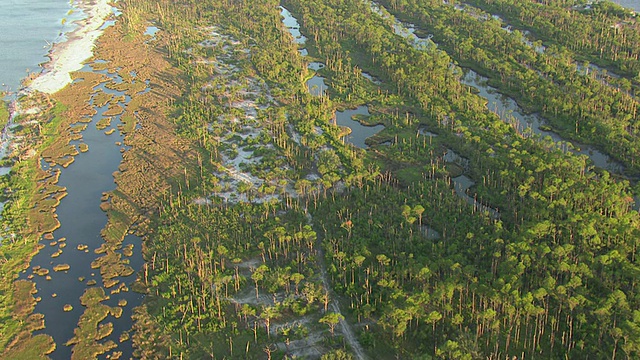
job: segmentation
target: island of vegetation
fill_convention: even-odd
[[[640,172],[639,102],[640,74],[640,27],[636,13],[605,1],[417,0],[238,0],[123,0],[113,4],[121,13],[106,27],[86,68],[73,74],[73,82],[55,93],[25,92],[10,106],[0,107],[0,124],[10,123],[21,144],[5,162],[13,167],[4,177],[0,286],[0,354],[6,359],[70,358],[213,359],[499,359],[564,358],[631,359],[640,357],[639,216],[635,202]],[[76,190],[60,185],[61,178],[101,148],[108,141],[116,163],[107,176],[112,187],[94,191],[95,208],[106,214],[98,243],[57,234],[68,225],[57,211]],[[73,275],[78,290],[41,295],[41,284],[58,284]],[[62,341],[50,319],[58,316],[76,322]],[[84,270],[64,254],[88,261]],[[61,304],[54,312],[42,305],[53,302]],[[37,256],[51,253],[42,264]]]

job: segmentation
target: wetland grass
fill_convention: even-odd
[[[17,121],[20,125],[17,134],[22,137],[20,149],[24,153],[14,155],[21,160],[13,166],[11,180],[13,187],[21,191],[13,193],[8,207],[13,214],[12,219],[13,225],[20,233],[17,241],[5,244],[0,248],[2,255],[11,259],[2,265],[3,278],[0,284],[0,291],[10,293],[0,301],[0,316],[6,318],[3,314],[21,314],[24,307],[18,299],[24,297],[18,289],[5,289],[7,285],[14,284],[13,278],[18,271],[27,267],[32,257],[39,249],[38,239],[53,240],[52,232],[59,228],[60,224],[55,213],[55,208],[66,194],[66,189],[57,185],[60,173],[58,169],[43,170],[40,166],[40,158],[51,166],[57,165],[68,166],[78,152],[74,146],[69,145],[69,141],[80,139],[78,132],[82,130],[82,126],[72,126],[81,118],[92,115],[92,110],[86,103],[89,83],[97,84],[103,77],[84,73],[83,87],[75,86],[71,88],[81,91],[62,91],[56,94],[56,101],[46,95],[37,93],[22,97],[18,100],[23,108],[36,108],[37,110],[20,117]],[[42,334],[32,337],[31,332],[45,326],[34,326],[27,320],[42,317],[39,313],[27,316],[11,316],[3,325],[0,349],[4,350],[0,357],[15,359],[42,359],[56,348],[51,336]],[[49,269],[37,268],[33,272],[50,280]],[[66,244],[61,238],[58,242],[59,248],[63,248]],[[60,250],[54,252],[54,257],[59,256]],[[35,300],[30,294],[31,300],[35,305]],[[29,307],[29,312],[33,312],[33,307]],[[15,284],[24,284],[21,280]],[[27,278],[34,278],[31,273]]]
[[[23,280],[19,280],[13,283],[13,296],[14,300],[12,318],[22,323],[22,327],[17,334],[8,345],[6,351],[2,354],[2,358],[11,359],[46,359],[46,355],[52,352],[55,348],[55,344],[50,336],[42,334],[32,336],[32,332],[44,328],[44,317],[40,314],[32,314],[36,304],[36,299],[33,295],[37,293],[34,282]]]
[[[112,121],[112,118],[110,117],[105,117],[98,121],[95,126],[98,130],[102,130],[110,126]]]
[[[115,317],[122,315],[122,309],[118,307],[113,308],[101,303],[109,298],[105,293],[103,289],[99,287],[92,287],[86,289],[80,300],[85,309],[78,322],[78,326],[74,331],[74,337],[67,342],[66,345],[73,345],[72,355],[71,359],[90,359],[95,358],[118,346],[111,340],[102,343],[98,342],[108,336],[113,331],[113,325],[110,323],[100,324],[110,315]]]
[[[104,112],[103,116],[116,116],[121,114],[125,111],[124,110],[119,104],[111,104],[108,110]]]
[[[98,89],[93,95],[92,97],[94,106],[98,107],[102,107],[110,103],[114,100],[114,96],[111,94],[107,93],[101,89]]]
[[[36,360],[41,359],[43,360],[50,359],[46,356],[55,350],[56,345],[50,335],[40,334],[33,336],[29,335],[24,338],[21,338],[17,345],[9,348],[3,355],[3,358],[17,360]],[[39,330],[34,328],[32,331]]]
[[[3,129],[6,124],[7,124],[10,117],[10,115],[7,102],[3,101],[0,101],[0,129]]]
[[[53,267],[53,270],[57,272],[66,271],[67,271],[70,269],[70,265],[66,264],[58,264]]]
[[[123,255],[127,257],[131,257],[133,255],[133,251],[134,245],[132,244],[127,244],[122,250]]]
[[[45,276],[49,274],[50,270],[45,268],[40,268],[36,270],[33,272],[37,275],[41,276]]]
[[[80,139],[86,124],[96,112],[95,106],[110,106],[108,111],[122,115],[118,128],[125,136],[124,142],[130,149],[123,154],[123,165],[128,171],[115,173],[117,190],[108,196],[111,208],[107,210],[108,224],[102,232],[105,241],[101,255],[92,265],[99,267],[106,286],[116,287],[111,292],[129,291],[125,284],[118,281],[117,277],[131,275],[134,271],[120,254],[115,253],[135,222],[138,234],[143,234],[147,229],[149,209],[155,209],[163,194],[177,186],[177,180],[184,176],[184,167],[195,170],[197,158],[190,141],[176,137],[176,125],[164,114],[169,114],[170,105],[180,96],[184,87],[178,70],[172,67],[162,53],[143,45],[143,38],[133,38],[132,43],[122,43],[121,25],[117,24],[105,30],[95,51],[96,57],[106,61],[92,63],[94,70],[107,70],[112,74],[118,69],[124,81],[119,85],[111,83],[106,75],[89,72],[79,72],[71,75],[76,81],[54,95],[56,105],[46,113],[55,115],[42,122],[42,130],[35,133],[44,135],[38,144],[40,155],[50,165],[68,166],[79,151],[73,146],[69,146],[69,141]],[[36,157],[20,164],[17,177],[27,185],[18,204],[26,209],[23,228],[28,229],[22,249],[12,259],[20,259],[20,263],[28,264],[36,242],[45,233],[51,233],[60,226],[55,215],[55,208],[67,190],[57,186],[59,170],[41,170]],[[122,316],[122,307],[132,305],[120,302],[116,311],[100,303],[106,299],[103,288],[96,286],[96,278],[85,282],[88,287],[80,302],[86,307],[70,345],[74,345],[72,359],[93,358],[114,348],[113,341],[99,342],[95,339],[104,339],[112,330],[111,326],[100,324],[109,314],[115,317]],[[0,350],[9,342],[20,345],[7,347],[6,358],[39,359],[56,347],[50,337],[45,335],[31,336],[32,327],[17,335],[21,329],[16,320],[9,331],[4,331]],[[108,88],[120,89],[132,98],[125,108],[117,104],[126,100],[124,96],[115,97],[94,88],[102,82]],[[128,246],[121,252],[127,257],[133,255],[133,247]],[[3,267],[24,268],[24,265],[15,267],[17,260],[11,260]],[[121,341],[128,341],[131,335],[127,332],[121,336]],[[148,85],[146,79],[156,91],[144,92]],[[45,269],[37,269],[42,275],[49,272]],[[12,310],[16,307],[12,304],[5,307]],[[133,71],[137,72],[135,77],[128,75]],[[89,149],[79,144],[79,150]],[[111,357],[117,357],[120,352],[114,352]],[[79,251],[89,251],[85,246]]]

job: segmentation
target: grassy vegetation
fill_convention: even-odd
[[[24,360],[49,359],[46,355],[54,351],[56,347],[56,345],[50,336],[43,334],[39,334],[22,339],[21,338],[19,343],[13,346],[3,353],[3,357],[7,359]],[[29,331],[34,331],[39,329],[29,329]]]
[[[74,358],[92,358],[111,350],[117,355],[117,343],[103,340],[114,330],[107,318],[121,316],[125,301],[112,308],[102,304],[110,287],[112,296],[128,289],[120,278],[134,273],[127,260],[135,249],[121,245],[130,232],[146,236],[145,265],[133,287],[146,294],[145,303],[134,311],[134,330],[116,334],[123,341],[132,338],[138,358],[281,358],[293,356],[332,359],[352,358],[347,349],[359,353],[356,345],[381,358],[479,358],[521,354],[566,357],[637,355],[637,277],[636,242],[640,218],[630,210],[629,184],[585,167],[584,159],[563,152],[550,142],[524,137],[486,108],[481,98],[460,82],[460,74],[446,51],[416,49],[394,34],[387,21],[374,15],[366,4],[356,0],[284,1],[302,23],[311,57],[303,58],[282,25],[276,1],[188,2],[124,0],[122,19],[100,39],[95,67],[122,76],[122,83],[105,82],[105,87],[125,92],[133,98],[124,109],[117,105],[120,99],[97,92],[90,107],[90,87],[106,80],[91,74],[56,96],[74,122],[96,112],[94,106],[109,106],[108,114],[119,116],[127,150],[114,177],[118,189],[102,195],[101,209],[109,216],[92,268],[100,269],[102,285],[93,280],[81,300],[86,309],[71,342]],[[31,190],[15,197],[16,204],[37,204],[23,223],[49,233],[50,246],[56,245],[51,232],[57,225],[51,211],[65,191],[55,187],[57,173],[38,172],[35,162],[31,171],[37,182],[22,185]],[[346,130],[331,123],[335,110],[367,104],[372,116],[356,119],[368,125],[383,124],[384,130],[367,140],[368,150],[357,149],[340,141]],[[310,96],[304,82],[312,75],[305,65],[312,59],[326,64],[320,72],[329,86],[329,96]],[[65,135],[49,142],[47,161],[65,166],[74,157]],[[11,291],[19,318],[27,317],[33,307],[33,289],[25,282]],[[472,206],[455,191],[454,178],[464,174],[474,181]],[[141,33],[150,22],[164,29],[151,41]],[[483,197],[500,209],[496,217],[478,209]],[[376,76],[383,83],[367,80],[362,69]],[[444,155],[455,151],[464,157],[452,160]],[[49,269],[37,268],[34,273],[47,277]],[[30,316],[34,329],[39,318]],[[28,338],[28,331],[14,339]]]
[[[8,107],[8,103],[4,101],[0,101],[0,129],[4,129],[5,125],[9,122],[10,115]]]
[[[15,156],[22,158],[13,166],[8,188],[10,200],[3,215],[3,228],[10,229],[4,233],[5,238],[0,249],[0,255],[5,261],[1,262],[0,278],[0,289],[5,295],[0,298],[0,330],[3,334],[0,344],[0,349],[5,349],[6,353],[16,357],[20,349],[25,349],[31,352],[35,349],[42,350],[42,355],[52,349],[52,339],[45,335],[30,337],[33,327],[20,325],[25,323],[31,313],[19,310],[20,317],[12,316],[17,309],[25,309],[19,304],[25,304],[32,295],[23,291],[17,292],[11,287],[19,271],[27,268],[31,258],[38,250],[38,242],[43,234],[52,232],[60,225],[54,215],[55,206],[64,195],[64,189],[56,185],[58,174],[45,172],[40,169],[38,158],[30,154],[53,144],[57,137],[38,135],[53,134],[62,126],[64,119],[61,115],[64,110],[63,106],[45,107],[51,102],[42,95],[22,99],[24,105],[38,106],[44,110],[36,115],[22,115],[17,121],[21,124],[35,119],[39,125],[22,126],[18,131],[23,134],[23,153]]]
[[[111,341],[100,342],[113,331],[113,326],[111,323],[99,324],[110,315],[118,318],[123,310],[118,307],[112,308],[101,303],[109,298],[101,287],[92,287],[87,289],[81,298],[81,304],[86,308],[80,319],[73,338],[68,341],[65,345],[74,345],[72,355],[72,359],[92,359],[118,346]]]
[[[55,344],[50,336],[43,334],[32,336],[31,332],[44,328],[44,318],[40,315],[31,315],[36,303],[34,296],[37,292],[33,283],[29,281],[19,280],[14,283],[13,295],[15,300],[12,310],[13,319],[21,324],[22,327],[13,331],[19,331],[17,335],[8,346],[9,350],[4,352],[3,358],[10,359],[46,359],[46,355],[55,349]]]

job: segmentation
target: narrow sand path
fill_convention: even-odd
[[[334,312],[343,315],[339,321],[338,327],[344,338],[351,348],[357,360],[367,360],[368,358],[364,350],[358,340],[350,324],[346,320],[344,316],[341,312],[339,304],[337,300],[337,295],[332,290],[327,273],[326,265],[324,259],[324,252],[321,246],[318,246],[319,259],[321,271],[321,277],[324,288],[328,291],[331,301],[329,304],[329,308]],[[310,225],[312,224],[312,218],[310,214],[307,214],[307,218]]]

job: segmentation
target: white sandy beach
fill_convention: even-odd
[[[50,94],[57,92],[63,88],[72,81],[69,73],[79,70],[83,67],[83,63],[93,55],[93,49],[96,39],[100,36],[102,32],[101,28],[107,18],[112,12],[112,8],[109,4],[110,0],[89,0],[82,2],[79,6],[85,13],[87,17],[75,23],[79,26],[73,31],[66,34],[67,40],[54,45],[49,55],[51,59],[45,66],[45,71],[35,79],[31,83],[27,90],[34,90]]]

